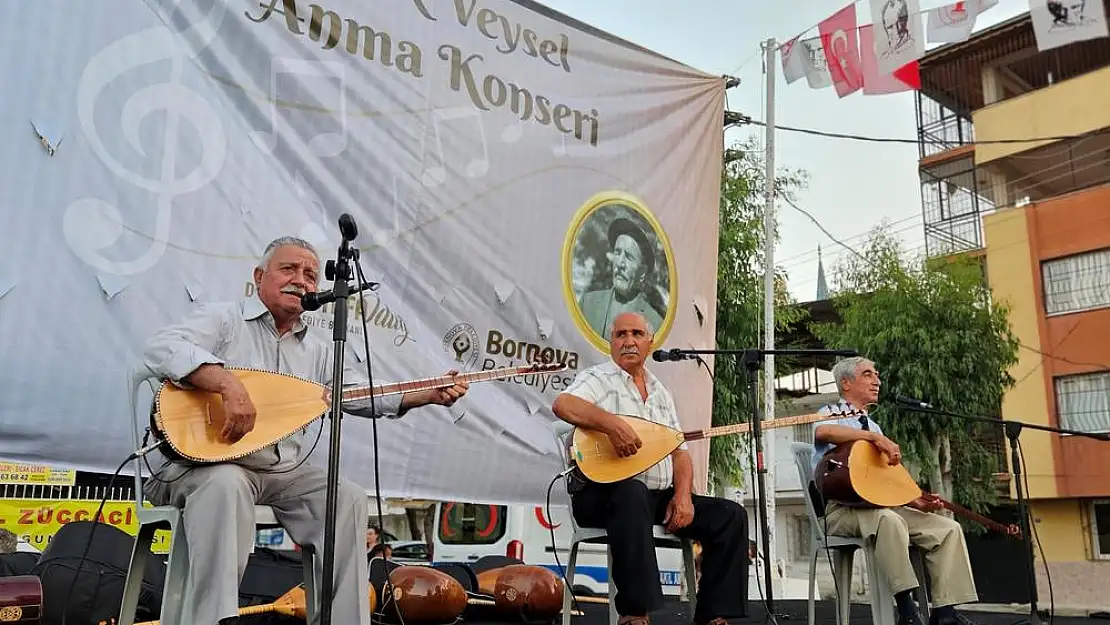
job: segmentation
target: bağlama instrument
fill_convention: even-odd
[[[399,566],[390,573],[387,594],[381,602],[381,615],[405,625],[440,625],[455,622],[469,606],[492,607],[500,616],[528,620],[550,620],[562,612],[563,582],[555,573],[543,567],[521,564],[507,566],[486,571],[479,575],[480,590],[485,596],[469,596],[460,582],[446,573],[430,567],[417,565]],[[608,603],[608,598],[576,597],[577,602],[590,603]]]
[[[307,616],[305,591],[303,585],[298,585],[288,591],[272,603],[254,606],[241,607],[238,613],[240,617],[253,615],[273,613],[305,620]],[[371,613],[374,609],[376,596],[371,587],[370,597]],[[135,624],[137,625],[159,625],[160,621],[151,621]],[[111,625],[115,625],[115,619],[113,619]],[[100,625],[109,625],[102,621]]]
[[[244,368],[227,367],[228,371],[237,377],[245,386],[257,413],[254,428],[234,444],[221,441],[221,433],[226,417],[222,408],[221,394],[193,389],[185,389],[165,381],[156,395],[151,429],[153,434],[167,444],[178,457],[197,463],[212,463],[229,461],[246,456],[286,439],[324,415],[330,409],[330,388],[322,384],[287,374]],[[498,380],[521,375],[554,373],[567,368],[563,363],[537,363],[528,365],[379,385],[353,387],[342,391],[342,401],[348,401],[449,387],[460,382],[472,383]]]
[[[848,443],[839,444],[821,457],[814,473],[814,482],[825,500],[838,502],[850,507],[874,508],[903,506],[925,495],[902,463],[891,465],[875,445],[866,441],[853,441]],[[977,522],[992,530],[1017,538],[1022,536],[1020,528],[1014,524],[1005,525],[940,497],[931,496],[941,505],[956,514]]]
[[[43,600],[43,592],[40,578],[32,575],[0,577],[0,623],[18,625],[38,625],[42,622]]]
[[[617,415],[636,432],[643,446],[632,456],[622,457],[618,455],[607,435],[601,431],[575,427],[569,456],[586,478],[597,483],[613,483],[634,477],[662,461],[687,441],[701,440],[717,436],[742,433],[751,429],[751,423],[744,423],[714,427],[709,429],[683,432],[642,418],[624,415]],[[865,414],[861,411],[847,411],[834,414],[812,414],[778,418],[761,422],[762,429],[771,429],[830,420]]]

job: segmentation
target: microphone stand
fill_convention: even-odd
[[[1019,450],[1019,436],[1025,428],[1052,433],[1080,436],[1110,442],[1110,435],[1098,433],[1090,433],[997,418],[960,414],[934,408],[922,402],[899,399],[896,403],[915,412],[948,416],[954,418],[1002,425],[1010,446],[1012,469],[1014,479],[1027,576],[1027,589],[1030,605],[1029,625],[1038,625],[1042,623],[1037,605],[1038,598],[1035,576],[1034,553],[1030,527],[1027,494],[1023,492],[1021,454]]]
[[[774,557],[770,552],[769,527],[770,522],[767,516],[766,466],[764,460],[763,435],[759,410],[758,376],[756,374],[760,368],[763,357],[767,355],[786,356],[857,356],[858,352],[854,350],[760,349],[725,350],[693,350],[671,349],[668,353],[668,359],[677,360],[686,355],[708,354],[738,356],[737,365],[747,382],[752,411],[751,420],[751,433],[756,451],[757,510],[764,556],[763,569],[766,592],[766,607],[769,615],[786,618],[786,614],[775,614],[772,581],[772,567],[771,562]]]
[[[357,231],[351,232],[345,231],[334,262],[329,260],[325,270],[326,277],[333,282],[333,288],[328,298],[335,302],[333,313],[333,339],[334,343],[332,384],[331,389],[331,405],[330,444],[327,476],[323,558],[321,588],[318,598],[320,602],[320,625],[331,625],[332,606],[334,599],[334,580],[335,534],[336,529],[342,419],[342,397],[344,362],[348,315],[347,298],[351,291],[348,281],[351,277],[351,261],[357,259],[358,250],[350,247],[349,243],[356,235]],[[344,224],[341,219],[341,231]]]

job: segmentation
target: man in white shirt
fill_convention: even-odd
[[[703,548],[702,574],[694,625],[724,625],[725,619],[746,617],[748,551],[748,523],[745,508],[732,501],[693,494],[693,466],[685,443],[667,458],[633,478],[610,484],[593,483],[577,472],[573,473],[572,511],[580,526],[606,528],[613,565],[610,572],[616,588],[615,605],[622,625],[649,625],[649,613],[662,607],[663,599],[652,533],[654,525],[662,524],[674,535],[699,541]],[[555,416],[575,426],[605,432],[620,456],[634,455],[643,444],[633,430],[618,415],[638,417],[681,430],[671,394],[644,365],[653,343],[653,330],[641,314],[624,312],[615,318],[610,338],[611,361],[583,370],[553,404]]]
[[[955,611],[955,605],[977,602],[978,598],[962,529],[959,523],[946,517],[930,513],[942,507],[933,496],[926,495],[902,507],[869,509],[848,507],[834,501],[827,502],[825,512],[826,530],[829,535],[852,537],[866,536],[875,542],[877,569],[885,576],[895,595],[898,611],[898,625],[925,625],[912,595],[919,584],[909,558],[909,548],[911,544],[924,550],[931,583],[931,625],[970,625],[970,620]],[[868,407],[877,403],[881,382],[874,363],[860,356],[839,361],[831,370],[841,397],[838,407],[825,406],[819,412],[826,414],[861,412],[866,414],[830,420],[817,424],[814,433],[815,445],[814,468],[821,457],[837,445],[861,440],[870,442],[894,464],[903,460],[899,446],[883,435],[881,427],[865,413]]]
[[[323,384],[331,384],[333,343],[310,332],[302,318],[301,295],[317,291],[320,260],[312,245],[300,239],[285,236],[269,243],[253,276],[257,294],[242,301],[203,305],[182,323],[163,329],[149,341],[143,358],[154,374],[175,384],[221,394],[227,416],[220,436],[227,442],[236,442],[255,427],[256,405],[240,381],[223,366],[257,369],[289,374]],[[311,546],[322,555],[327,472],[302,460],[300,454],[304,429],[283,441],[232,462],[197,466],[171,459],[143,487],[152,504],[183,507],[183,528],[190,552],[190,574],[181,600],[192,607],[196,625],[215,625],[236,620],[239,606],[238,589],[255,539],[255,504],[268,505],[295,543]],[[336,521],[333,620],[344,625],[369,625],[368,568],[363,544],[368,521],[366,491],[347,480],[339,481]],[[360,416],[399,418],[412,408],[430,404],[451,405],[467,391],[465,382],[448,388],[375,398],[372,412],[369,398],[344,403],[344,412]],[[365,371],[349,361],[344,373],[344,387],[366,384]],[[315,558],[319,576],[322,557]]]

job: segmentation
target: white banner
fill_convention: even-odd
[[[1084,0],[1080,2],[1063,2],[1048,0],[1030,0],[1030,13],[1038,49],[1042,52],[1079,42],[1110,36],[1107,24],[1103,0]]]
[[[861,56],[872,50],[877,59],[877,68],[880,76],[884,76],[922,57],[925,51],[925,37],[923,31],[918,0],[871,0],[871,10],[872,20],[875,27],[872,34],[873,44],[870,51],[861,51]]]
[[[324,260],[336,256],[338,215],[348,211],[358,223],[363,266],[381,289],[365,297],[376,383],[434,376],[452,367],[473,372],[551,356],[570,367],[560,374],[477,384],[455,408],[428,407],[379,424],[381,481],[385,496],[539,504],[560,466],[551,432],[551,402],[579,370],[607,359],[604,318],[614,288],[640,294],[633,304],[657,321],[659,347],[711,347],[714,335],[717,232],[724,82],[523,1],[327,0],[325,8],[291,0],[123,0],[66,7],[27,0],[0,4],[3,64],[0,137],[0,203],[5,223],[0,238],[6,261],[0,269],[0,371],[6,390],[0,399],[0,460],[111,472],[132,450],[125,377],[149,336],[202,303],[250,296],[251,272],[267,242],[281,235],[300,235],[316,243]],[[685,428],[703,428],[710,422],[711,379],[694,364],[651,364],[673,393]],[[344,420],[344,474],[372,490],[374,481],[371,423],[352,417]],[[636,230],[641,263],[614,243],[610,228],[619,219]],[[366,366],[358,310],[352,306],[347,356]],[[312,331],[331,341],[330,312],[312,313]],[[708,445],[693,444],[699,482],[704,485]],[[309,461],[326,467],[327,427]],[[320,422],[308,427],[307,451]]]

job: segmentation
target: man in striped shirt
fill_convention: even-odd
[[[693,464],[684,444],[665,459],[635,477],[611,484],[593,483],[576,471],[570,488],[574,518],[581,526],[606,528],[612,560],[612,581],[616,586],[615,606],[622,625],[649,625],[649,613],[662,607],[663,599],[653,538],[653,526],[662,523],[671,534],[701,542],[703,547],[702,578],[697,597],[696,625],[725,625],[725,619],[746,617],[748,523],[745,510],[736,502],[693,494]],[[610,361],[583,370],[553,404],[554,414],[572,425],[604,432],[622,458],[636,453],[643,444],[633,429],[616,415],[636,417],[680,429],[673,399],[661,382],[644,366],[653,342],[653,330],[643,315],[628,312],[616,316],[610,338]]]

